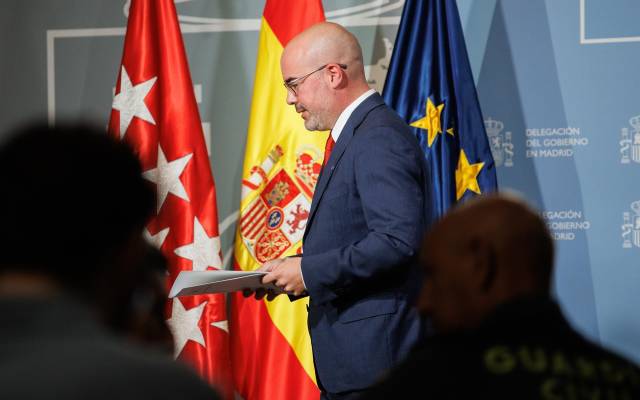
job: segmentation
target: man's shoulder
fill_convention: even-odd
[[[372,107],[354,131],[355,143],[363,145],[367,147],[378,145],[390,150],[394,148],[398,148],[405,152],[412,152],[418,155],[422,154],[418,141],[411,129],[404,120],[399,117],[397,113],[385,104],[383,103]]]
[[[367,126],[383,124],[401,127],[408,130],[409,128],[405,121],[391,108],[380,98],[377,100],[373,99],[365,116],[361,125]]]

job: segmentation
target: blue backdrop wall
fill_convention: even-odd
[[[636,95],[640,89],[640,25],[634,22],[640,15],[640,2],[620,0],[609,1],[582,0],[578,1],[501,1],[493,3],[493,12],[489,12],[486,5],[471,1],[459,2],[466,28],[465,34],[469,46],[474,49],[470,54],[487,129],[498,166],[500,187],[515,189],[540,209],[556,240],[557,248],[556,293],[575,324],[592,337],[640,360],[640,290],[640,98]]]

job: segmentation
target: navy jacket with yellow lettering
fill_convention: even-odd
[[[410,398],[441,399],[516,399],[581,400],[585,399],[616,400],[640,399],[640,369],[625,359],[589,341],[576,332],[567,322],[556,303],[547,298],[526,298],[501,306],[474,331],[449,335],[436,336],[414,350],[409,358],[383,381],[369,392],[365,399]]]

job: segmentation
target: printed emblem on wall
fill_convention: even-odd
[[[623,223],[621,226],[623,243],[621,247],[628,249],[635,247],[640,248],[640,200],[633,202],[630,206],[631,212],[627,211],[623,213]]]
[[[621,158],[620,162],[623,164],[628,164],[632,162],[640,163],[640,115],[630,118],[629,122],[632,128],[626,127],[621,128],[620,151]]]
[[[382,39],[385,49],[385,53],[383,57],[379,58],[375,64],[367,65],[364,66],[365,70],[365,75],[369,84],[373,88],[380,93],[382,92],[391,59],[393,48],[393,43],[388,37],[383,37]]]
[[[504,123],[501,121],[495,120],[490,117],[484,120],[484,122],[487,135],[489,139],[491,150],[496,166],[513,167],[514,147],[512,140],[512,132],[508,131],[503,133],[504,127]]]

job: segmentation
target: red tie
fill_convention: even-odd
[[[335,142],[331,134],[332,133],[330,133],[326,142],[324,156],[323,162],[322,166],[324,167],[328,161],[328,160],[333,149],[335,144]]]

